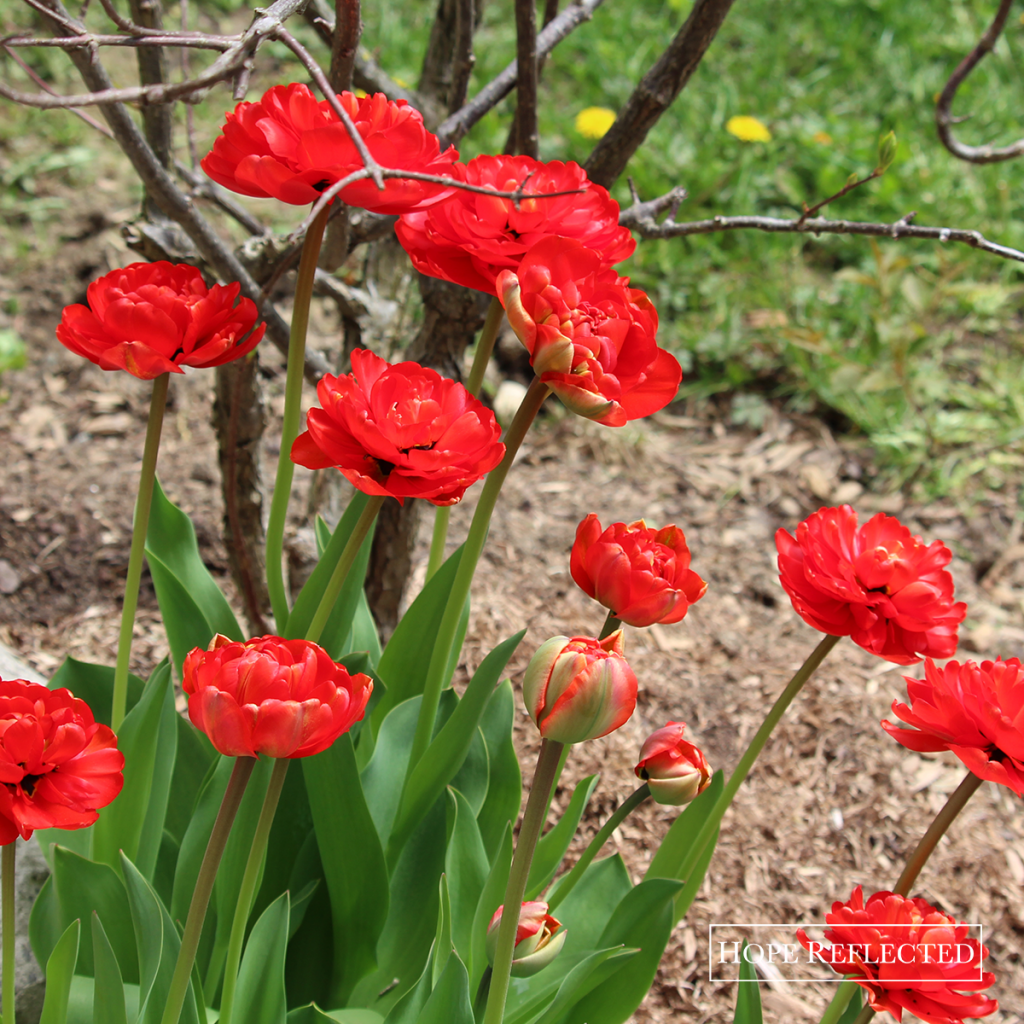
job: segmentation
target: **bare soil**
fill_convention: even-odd
[[[959,597],[971,606],[960,644],[963,657],[1019,656],[1024,635],[1024,550],[1016,492],[973,493],[960,504],[907,505],[901,496],[871,493],[871,453],[854,440],[834,437],[819,421],[776,413],[759,433],[734,426],[712,406],[674,409],[616,432],[550,410],[530,436],[505,488],[477,578],[462,671],[471,672],[496,642],[527,624],[529,632],[511,667],[517,683],[534,647],[551,635],[597,631],[605,613],[574,587],[567,557],[578,521],[590,511],[609,521],[677,522],[687,532],[695,568],[710,584],[707,595],[679,625],[627,631],[627,651],[642,684],[637,713],[619,732],[575,749],[555,798],[555,811],[564,809],[575,781],[598,770],[602,777],[573,850],[573,858],[636,783],[632,770],[643,737],[669,720],[684,720],[714,766],[730,770],[775,697],[820,637],[795,614],[777,581],[773,535],[822,505],[850,501],[864,517],[880,510],[897,514],[918,534],[950,544]],[[100,273],[133,260],[107,207],[69,212],[61,252],[47,266],[0,267],[0,308],[17,309],[0,327],[11,326],[30,344],[29,366],[0,380],[0,639],[42,673],[52,673],[66,655],[112,664],[149,387],[125,374],[104,373],[63,349],[53,337],[63,304],[83,300],[85,285]],[[654,985],[635,1022],[731,1020],[736,985],[708,982],[708,925],[713,922],[816,922],[859,883],[869,892],[893,887],[904,858],[965,772],[952,755],[913,755],[878,728],[895,698],[906,698],[900,670],[842,641],[787,714],[727,817],[710,873],[687,921],[676,929]],[[983,923],[1000,1011],[991,1021],[1024,1022],[1024,812],[1010,791],[986,783],[969,804],[925,868],[916,891],[963,920]],[[234,601],[220,530],[222,511],[211,423],[211,378],[199,371],[174,380],[158,470],[165,489],[194,519],[204,559]],[[610,842],[638,881],[675,814],[648,803],[620,828]],[[762,988],[768,1021],[816,1020],[834,988],[777,981]],[[154,595],[145,578],[132,665],[143,674],[167,651]],[[261,352],[272,419],[267,435],[268,468],[284,397],[280,356],[266,343]],[[528,775],[538,739],[523,710],[516,733]],[[290,528],[300,542],[309,529],[302,471]],[[452,542],[464,535],[475,498],[472,493],[453,516]],[[314,345],[337,348],[336,325],[323,312]],[[422,530],[414,592],[423,578],[428,529]]]

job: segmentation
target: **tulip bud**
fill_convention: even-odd
[[[524,698],[527,709],[544,738],[563,743],[574,744],[606,735],[626,723],[635,708],[638,684],[636,677],[623,656],[623,633],[621,628],[602,640],[585,637],[554,637],[539,647],[526,670],[523,683]]]
[[[548,904],[541,901],[527,901],[522,903],[516,935],[511,972],[512,977],[526,978],[536,974],[554,960],[564,944],[567,932],[555,918],[548,913]],[[492,917],[486,933],[486,950],[489,963],[493,965],[497,945],[498,931],[504,907],[500,906]]]
[[[660,804],[678,806],[691,801],[707,787],[711,780],[711,771],[701,750],[682,738],[686,723],[672,722],[650,735],[641,748],[640,760],[635,769],[635,774],[647,782],[653,799]]]

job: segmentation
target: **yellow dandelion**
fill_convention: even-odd
[[[615,122],[617,115],[612,109],[601,107],[588,107],[578,113],[575,120],[575,129],[582,136],[589,139],[598,139],[604,136]]]
[[[766,142],[771,140],[772,136],[769,130],[761,121],[754,117],[745,115],[731,117],[726,123],[725,128],[732,135],[744,142]]]
[[[366,91],[360,88],[356,88],[354,91],[355,96],[360,99],[365,98],[368,94]]]
[[[817,131],[812,137],[813,141],[822,145],[830,145],[833,143],[833,139],[831,135],[824,131]]]

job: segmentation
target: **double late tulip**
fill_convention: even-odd
[[[550,964],[561,950],[566,940],[567,930],[562,927],[561,923],[548,913],[548,904],[541,901],[527,901],[522,903],[515,940],[511,973],[512,977],[523,978],[532,976]],[[493,965],[497,944],[498,931],[505,907],[499,906],[488,926],[486,934],[486,950],[489,962]]]
[[[686,723],[670,722],[647,737],[641,749],[639,762],[634,769],[636,776],[647,782],[652,797],[657,803],[674,806],[685,804],[692,800],[710,784],[712,774],[705,757],[700,749],[683,738]]]

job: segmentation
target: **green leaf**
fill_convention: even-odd
[[[456,953],[451,950],[438,980],[432,991],[425,989],[423,982],[427,972],[407,998],[397,1005],[385,1020],[385,1024],[474,1024],[474,1020],[470,997],[467,971]]]
[[[857,985],[846,1007],[837,1024],[854,1024],[859,1017],[863,1008],[862,989]]]
[[[451,913],[450,940],[466,963],[470,963],[474,916],[490,871],[490,866],[480,835],[473,809],[462,793],[450,788],[449,819],[450,836],[446,853],[445,866]]]
[[[623,899],[632,891],[633,887],[621,856],[617,854],[592,862],[572,891],[559,906],[557,916],[567,929],[568,933],[563,953],[589,952],[615,943],[602,943],[600,939],[608,923]]]
[[[451,916],[451,908],[446,874],[442,874],[439,881],[439,898],[438,917],[434,943],[432,947],[431,968],[431,988],[436,987],[452,951]]]
[[[471,953],[468,963],[472,988],[475,993],[488,962],[486,952],[486,931],[492,917],[502,903],[507,886],[513,851],[512,834],[512,823],[506,823],[505,831],[490,868],[489,874],[481,891],[473,917],[471,937]]]
[[[267,908],[254,925],[246,945],[238,975],[236,1007],[237,1020],[246,1024],[285,1024],[287,1014],[285,988],[285,958],[289,928],[289,894],[285,892]]]
[[[176,714],[177,738],[177,751],[164,826],[180,846],[192,817],[201,788],[212,765],[220,756],[205,735],[193,726],[187,718]]]
[[[600,776],[596,774],[584,779],[576,786],[568,806],[557,824],[542,837],[538,843],[531,866],[525,899],[534,900],[554,877],[577,830],[579,823]]]
[[[461,766],[448,784],[460,792],[466,799],[475,816],[480,812],[486,798],[489,786],[489,756],[482,732],[478,725],[474,731],[468,752]]]
[[[508,661],[525,634],[524,629],[500,644],[484,658],[451,716],[438,732],[407,781],[388,845],[388,859],[391,863],[415,826],[434,803],[465,760],[483,712]]]
[[[166,671],[167,677],[156,737],[156,748],[148,800],[145,805],[145,814],[134,863],[148,880],[153,881],[155,871],[164,835],[164,827],[170,796],[172,779],[176,765],[179,725],[183,720],[176,710],[173,688],[170,684],[170,666],[165,662],[154,671],[150,685],[157,685],[157,672]]]
[[[123,980],[114,951],[104,931],[100,918],[94,910],[92,917],[91,935],[95,970],[95,982],[93,1006],[93,1020],[105,1024],[127,1024],[127,1018]]]
[[[641,883],[627,893],[611,917],[598,943],[599,947],[618,945],[639,948],[639,952],[610,979],[602,983],[576,1004],[566,1019],[566,1024],[620,1024],[627,1021],[649,990],[673,925],[673,900],[681,885],[677,880],[653,879]]]
[[[724,771],[720,770],[714,773],[711,783],[702,794],[688,804],[669,829],[655,854],[644,878],[677,878],[682,864],[690,850],[693,842],[718,800],[724,788]]]
[[[759,990],[759,983],[754,965],[749,963],[745,955],[748,944],[744,939],[741,951],[734,1024],[762,1024],[762,1011]]]
[[[96,721],[109,726],[111,719],[114,667],[84,662],[67,656],[47,685],[49,689],[67,688],[77,697],[87,702]],[[141,678],[129,673],[126,710],[131,710],[142,695],[145,685]]]
[[[357,1008],[350,1008],[326,1012],[320,1009],[314,1002],[308,1005],[294,1009],[287,1015],[287,1024],[383,1024],[384,1018],[372,1010]]]
[[[74,969],[78,954],[80,922],[76,919],[68,927],[57,943],[47,961],[45,972],[46,984],[44,1002],[39,1024],[65,1024]]]
[[[302,768],[332,911],[334,947],[334,973],[331,997],[344,1004],[355,984],[375,967],[375,951],[388,914],[388,875],[381,844],[363,793],[350,736],[344,735],[323,753],[302,760]]]
[[[326,545],[316,566],[297,597],[282,635],[291,638],[300,638],[305,636],[347,542],[369,499],[367,495],[357,492],[350,501],[346,510]],[[375,526],[371,526],[350,570],[321,635],[320,644],[334,658],[344,653],[340,648],[352,629],[353,620],[362,592]],[[317,528],[318,538],[325,526],[318,518]]]
[[[565,976],[554,999],[542,1015],[535,1024],[558,1024],[564,1014],[570,1007],[628,963],[640,951],[621,947],[614,947],[595,952],[574,966]]]
[[[697,895],[702,884],[715,850],[720,831],[716,828],[696,864],[691,876],[687,881],[675,900],[674,923],[681,921],[685,916]]]
[[[881,137],[878,148],[878,153],[877,170],[883,173],[890,167],[894,160],[897,150],[897,140],[894,132],[891,130]]]
[[[32,906],[29,923],[29,936],[32,949],[38,963],[45,963],[53,951],[62,934],[60,905],[57,897],[52,875],[45,880]]]
[[[139,701],[126,717],[118,734],[118,747],[125,759],[123,789],[114,802],[100,812],[99,820],[92,828],[92,859],[119,868],[119,850],[133,861],[138,854],[151,796],[159,744],[157,740],[168,701],[173,715],[170,667],[164,661],[153,673]],[[158,846],[151,848],[150,875],[155,864]],[[167,769],[163,764],[161,774]]]
[[[512,739],[512,725],[514,714],[515,699],[510,681],[506,679],[494,692],[481,719],[480,727],[488,752],[488,791],[484,802],[477,815],[479,829],[489,858],[493,858],[502,840],[506,827],[517,820],[522,800],[522,778],[520,765]]]
[[[372,757],[361,775],[362,788],[378,834],[383,843],[391,831],[400,800],[408,763],[409,753],[416,727],[421,699],[419,695],[394,707],[381,724]]]
[[[356,652],[365,651],[368,655],[370,665],[375,671],[382,654],[382,650],[378,629],[373,617],[365,592],[361,590],[359,594],[359,599],[353,619],[351,632],[345,645],[348,651]]]
[[[90,914],[97,913],[106,940],[119,962],[122,979],[135,983],[139,981],[139,968],[127,894],[120,878],[109,865],[88,860],[55,844],[52,880],[61,915],[62,928],[75,919],[89,920]],[[94,974],[94,953],[92,939],[94,927],[81,935],[77,973],[87,975]]]

